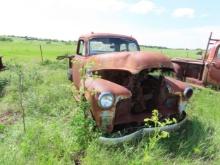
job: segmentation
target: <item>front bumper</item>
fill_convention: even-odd
[[[147,135],[151,135],[152,134],[156,131],[163,131],[170,132],[175,131],[181,128],[187,120],[187,115],[185,114],[184,118],[179,122],[171,125],[167,125],[163,127],[145,128],[139,130],[128,135],[123,136],[114,138],[102,137],[104,136],[99,137],[99,142],[103,144],[110,145],[114,145],[122,143],[127,142],[143,137]]]

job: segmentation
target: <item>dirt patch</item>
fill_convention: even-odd
[[[17,121],[20,116],[20,112],[15,112],[7,111],[5,112],[0,114],[0,124],[9,125],[10,125]]]
[[[84,151],[80,151],[78,152],[73,154],[73,157],[72,157],[75,164],[76,165],[81,165],[81,158],[85,156],[85,155]]]

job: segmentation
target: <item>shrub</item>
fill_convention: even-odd
[[[14,40],[12,38],[6,37],[1,37],[0,35],[0,41],[7,41],[12,42]]]

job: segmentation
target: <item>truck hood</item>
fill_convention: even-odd
[[[88,58],[88,62],[94,63],[94,66],[92,66],[92,70],[103,70],[107,69],[112,70],[118,69],[116,70],[125,70],[131,72],[132,74],[136,74],[145,69],[162,68],[172,69],[173,71],[173,64],[172,64],[170,59],[164,55],[159,53],[151,52],[143,52],[140,51],[136,52],[122,52],[102,54],[91,56]]]

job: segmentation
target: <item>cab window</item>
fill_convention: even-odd
[[[131,39],[121,38],[114,37],[110,37],[106,36],[108,37],[96,38],[94,38],[89,41],[89,54],[91,55],[104,54],[113,52],[117,52],[130,51],[130,52],[134,51],[138,51],[140,50],[138,45],[136,41]]]
[[[78,44],[77,53],[79,55],[83,55],[84,57],[85,53],[85,45],[83,40],[79,40]]]
[[[123,42],[120,46],[120,51],[127,51],[127,45],[124,43]]]
[[[131,51],[138,51],[138,47],[136,43],[132,42],[128,43],[128,50]]]
[[[217,54],[217,58],[220,59],[220,48],[219,46]]]

